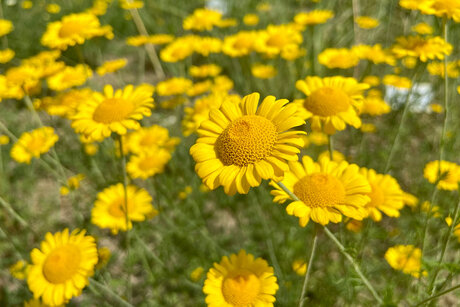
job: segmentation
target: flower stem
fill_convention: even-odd
[[[98,291],[93,288],[97,288],[105,294],[109,300],[111,300],[117,303],[117,306],[129,307],[133,307],[133,305],[132,305],[123,299],[107,286],[99,282],[92,278],[90,278],[90,282],[89,287],[90,290],[96,293],[98,293]]]
[[[316,26],[312,25],[310,27],[309,25],[311,43],[310,58],[310,75],[314,76],[315,74],[315,47],[314,43],[315,41],[314,39],[315,27]]]
[[[29,228],[29,224],[14,210],[11,204],[10,204],[5,200],[1,197],[0,198],[0,203],[5,210],[17,221],[23,226],[27,228]]]
[[[326,234],[337,246],[342,254],[343,254],[352,265],[354,269],[360,278],[369,290],[379,304],[382,305],[383,301],[378,294],[371,284],[364,275],[356,262],[350,254],[346,252],[345,248],[340,242],[335,235],[331,232],[325,227],[323,227]],[[296,201],[300,201],[300,199],[294,194],[281,182],[277,182],[278,186],[280,186],[290,197]]]
[[[329,155],[331,162],[333,159],[333,139],[332,135],[328,135],[328,147]]]
[[[438,176],[439,178],[441,175],[441,168],[440,166],[441,162],[444,158],[444,153],[445,137],[447,125],[448,117],[450,109],[448,101],[448,85],[447,62],[447,55],[445,55],[443,63],[444,65],[444,98],[443,102],[444,106],[444,117],[441,134],[440,141],[439,163]],[[443,18],[443,32],[444,40],[448,43],[448,33],[447,18]]]
[[[413,306],[415,307],[420,306],[434,299],[444,295],[457,289],[460,288],[460,284],[459,284],[444,291],[430,297],[420,302]]]
[[[316,254],[318,237],[318,227],[315,231],[315,234],[313,240],[312,249],[310,255],[309,260],[307,263],[307,270],[304,281],[301,294],[299,301],[299,307],[303,307],[305,302],[307,298],[305,296],[307,290],[308,284],[309,279],[311,274],[313,262],[314,262],[314,258]]]
[[[129,222],[128,201],[127,188],[128,184],[128,180],[126,168],[126,156],[124,152],[123,139],[121,135],[118,135],[120,153],[122,168],[123,178],[124,200],[125,225],[126,227],[126,247],[127,269],[127,273],[128,275],[126,281],[126,288],[128,301],[132,300],[131,299],[132,291],[131,278],[132,268],[130,264],[130,239]]]

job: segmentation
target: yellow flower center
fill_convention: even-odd
[[[267,45],[273,47],[282,47],[286,45],[288,41],[288,40],[285,34],[279,33],[278,33],[270,36],[270,37],[267,41]]]
[[[139,162],[139,169],[145,171],[153,169],[157,167],[158,167],[158,165],[157,160],[153,157],[155,156],[147,156]]]
[[[236,39],[233,45],[234,48],[237,49],[249,49],[251,46],[253,42],[247,38],[245,37],[240,38]]]
[[[108,213],[114,217],[119,218],[125,218],[125,207],[124,198],[122,198],[115,201],[110,205],[108,209]],[[127,204],[128,208],[128,213],[132,211],[132,205],[128,198]]]
[[[371,198],[371,200],[367,205],[367,206],[374,207],[378,207],[382,205],[383,205],[385,198],[383,190],[378,186],[374,184],[371,183],[372,192],[367,195]]]
[[[68,21],[64,23],[63,22],[58,34],[60,38],[66,38],[75,35],[79,35],[79,33],[86,27],[83,25],[78,21]]]
[[[257,276],[250,272],[243,272],[233,277],[228,277],[223,281],[222,288],[222,293],[226,302],[234,306],[248,306],[254,303],[260,291],[260,282]]]
[[[43,147],[44,147],[45,141],[43,137],[33,137],[27,145],[27,151],[32,154],[39,153],[40,153]]]
[[[68,244],[57,248],[51,251],[44,262],[42,271],[45,278],[48,282],[55,284],[60,284],[65,282],[73,277],[78,271],[80,267],[80,263],[81,257],[80,251],[78,247],[72,244]]]
[[[347,111],[350,105],[348,95],[341,89],[326,87],[315,90],[304,102],[304,105],[307,110],[311,112],[315,115],[327,117],[328,116],[332,116],[338,114],[338,113]]]
[[[259,161],[270,155],[277,140],[277,133],[275,125],[271,121],[264,117],[256,115],[246,115],[229,124],[229,125],[217,139],[215,146],[218,157],[224,165],[230,165],[245,166]]]
[[[307,175],[299,180],[294,186],[293,190],[294,194],[308,206],[313,208],[316,207],[328,207],[342,203],[346,195],[344,186],[337,178],[331,175],[322,173],[314,173],[316,174]]]
[[[105,124],[109,124],[113,122],[118,122],[128,118],[129,114],[133,111],[134,107],[131,101],[120,98],[107,98],[101,103],[99,105],[95,110],[93,114],[93,120]]]

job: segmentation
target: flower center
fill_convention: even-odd
[[[118,218],[125,217],[125,209],[124,198],[123,198],[113,202],[109,207],[108,209],[108,213],[114,217]],[[128,213],[132,211],[132,205],[130,201],[128,199],[127,203],[128,207]]]
[[[76,21],[68,21],[64,23],[63,23],[59,31],[58,35],[62,38],[66,38],[75,35],[79,35],[81,31],[81,30],[85,28],[80,22]]]
[[[314,173],[316,174],[307,175],[299,180],[294,186],[293,190],[294,194],[308,206],[313,208],[316,207],[329,207],[341,203],[345,198],[345,189],[342,183],[336,178],[328,174],[320,173]]]
[[[304,105],[307,110],[311,112],[315,115],[322,116],[330,116],[335,115],[341,112],[347,111],[350,105],[348,96],[343,90],[334,88],[327,87],[323,87],[313,92],[309,97],[304,100]]]
[[[270,36],[270,37],[267,41],[267,45],[273,47],[282,47],[287,44],[288,41],[285,34],[282,34],[278,33]]]
[[[240,38],[236,39],[233,45],[234,48],[237,49],[249,49],[251,47],[252,43],[252,41],[244,37],[242,38]]]
[[[151,170],[157,168],[158,168],[158,162],[155,158],[155,156],[149,155],[147,156],[139,162],[139,169],[144,170],[144,171]]]
[[[378,186],[374,184],[371,183],[372,192],[367,195],[371,198],[369,199],[371,199],[367,206],[372,207],[378,207],[382,205],[383,205],[385,197],[384,194],[383,190]]]
[[[259,161],[270,155],[277,140],[277,133],[275,125],[269,120],[264,117],[256,115],[246,115],[229,124],[229,125],[216,140],[215,148],[218,157],[224,165],[230,165],[245,166]]]
[[[248,306],[254,303],[260,291],[260,282],[257,276],[250,272],[243,272],[233,277],[226,277],[222,284],[222,293],[226,302],[234,306]]]
[[[80,251],[77,246],[72,244],[68,244],[57,248],[50,252],[45,261],[43,267],[42,271],[45,278],[48,282],[55,284],[60,284],[65,282],[70,279],[78,272],[80,265],[81,256]]]
[[[134,107],[131,101],[120,98],[107,98],[96,108],[93,114],[93,120],[105,124],[109,124],[113,122],[118,122],[123,120],[127,118],[132,111],[133,111]]]
[[[29,153],[33,154],[38,153],[41,151],[44,146],[45,141],[43,137],[34,137],[34,138],[30,140],[30,141],[27,145],[27,149]]]

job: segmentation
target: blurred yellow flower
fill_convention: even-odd
[[[160,56],[161,60],[165,62],[177,62],[182,60],[188,57],[194,52],[196,44],[197,37],[194,35],[189,35],[180,37],[173,41],[160,51]]]
[[[277,71],[274,66],[271,65],[255,64],[251,66],[251,72],[254,77],[262,79],[267,79],[272,78],[277,75]]]
[[[9,49],[3,49],[5,50],[0,50],[0,64],[3,64],[8,62],[12,59],[14,58],[15,52],[13,50]]]
[[[433,112],[438,113],[442,113],[443,111],[443,106],[439,104],[435,103],[431,103],[433,104],[430,104],[430,108]]]
[[[125,10],[139,9],[144,7],[144,2],[139,0],[120,0],[119,3],[121,8]]]
[[[113,234],[117,234],[120,231],[126,231],[132,228],[132,222],[138,222],[146,220],[146,215],[154,216],[158,214],[158,212],[152,205],[152,198],[146,190],[129,184],[126,189],[127,209],[125,202],[125,193],[123,184],[119,183],[108,187],[98,194],[97,198],[91,211],[91,223],[101,228],[109,228]],[[128,217],[126,221],[126,208]]]
[[[135,46],[136,47],[141,46],[149,42],[149,37],[144,35],[139,35],[137,36],[133,36],[129,37],[126,39],[126,43],[131,46]]]
[[[160,82],[156,85],[157,93],[160,96],[164,96],[179,95],[184,94],[191,88],[193,84],[191,80],[184,78],[178,77],[174,77]]]
[[[21,7],[24,9],[29,9],[33,7],[33,2],[28,0],[26,0],[22,2]]]
[[[265,30],[259,31],[256,37],[255,46],[256,51],[264,54],[270,57],[276,56],[282,52],[286,48],[293,45],[297,45],[302,43],[303,39],[301,33],[291,24],[283,24],[279,25],[269,25]]]
[[[218,38],[212,37],[196,37],[193,45],[194,51],[206,57],[210,55],[208,54],[215,53],[220,53],[221,51],[223,42]]]
[[[83,64],[79,64],[73,67],[71,66],[66,66],[64,69],[53,75],[47,78],[47,81],[49,88],[55,91],[62,91],[78,86],[85,84],[88,78],[91,78],[93,73],[91,69],[87,65]]]
[[[200,266],[200,267],[195,268],[190,274],[190,279],[195,282],[198,282],[202,277],[204,272],[204,268]]]
[[[134,179],[139,178],[144,180],[155,175],[163,172],[166,165],[172,157],[170,151],[163,148],[157,148],[153,147],[143,151],[137,155],[132,155],[129,160],[127,164],[127,171],[130,177]]]
[[[27,278],[28,273],[30,269],[30,265],[24,260],[19,260],[14,264],[9,267],[10,274],[15,278],[21,280],[23,280]]]
[[[393,269],[402,271],[405,274],[410,274],[414,277],[419,278],[421,269],[421,258],[422,256],[420,248],[417,248],[412,245],[396,245],[398,246],[391,247],[387,250],[384,257],[389,264]]]
[[[418,8],[423,14],[434,15],[439,17],[453,19],[456,23],[460,22],[460,2],[455,0],[432,0],[428,1],[424,1],[420,2]]]
[[[363,226],[362,221],[354,220],[355,219],[350,219],[346,224],[346,229],[353,232],[357,233],[361,231]]]
[[[174,137],[170,137],[168,129],[158,125],[153,125],[149,127],[142,127],[138,130],[129,133],[125,136],[123,138],[125,146],[124,145],[125,154],[131,153],[136,154],[151,150],[153,148],[163,148],[171,152],[175,149],[176,145],[180,142],[180,138]]]
[[[57,142],[59,138],[52,127],[42,127],[22,134],[17,141],[13,146],[10,153],[11,157],[16,161],[20,163],[25,163],[29,164],[33,157],[39,158],[41,154],[47,153],[50,149]]]
[[[380,77],[372,75],[368,75],[363,78],[363,83],[365,83],[369,84],[370,87],[375,87],[379,85],[380,85]]]
[[[96,71],[98,75],[102,76],[106,74],[115,72],[119,70],[127,65],[127,59],[123,58],[118,59],[106,61],[102,64],[102,65],[98,67]]]
[[[192,86],[186,93],[189,97],[192,97],[200,95],[208,92],[212,89],[213,85],[212,81],[208,79],[200,82],[194,83]]]
[[[266,12],[270,11],[272,8],[272,7],[269,3],[263,2],[258,4],[257,3],[256,9],[257,11]]]
[[[359,58],[356,53],[351,50],[344,48],[337,49],[335,48],[327,48],[318,55],[318,62],[323,65],[331,69],[336,68],[347,69],[356,66],[359,62]]]
[[[378,19],[373,18],[369,16],[359,16],[355,18],[356,25],[357,23],[359,27],[363,29],[369,29],[376,28],[379,24],[379,23]]]
[[[147,43],[149,43],[155,45],[161,45],[169,43],[173,41],[174,40],[174,36],[169,34],[154,34],[156,35],[151,35],[147,37]]]
[[[332,11],[326,10],[311,10],[313,11],[305,12],[301,12],[294,16],[294,22],[297,24],[304,26],[321,24],[325,23],[330,19],[334,17],[334,13]]]
[[[437,182],[437,188],[444,190],[457,190],[459,186],[460,176],[460,166],[453,162],[447,161],[443,161],[435,160],[427,163],[424,169],[424,176],[429,182],[433,184]]]
[[[227,55],[231,57],[239,57],[247,55],[254,50],[254,42],[257,36],[256,32],[250,31],[241,31],[233,35],[225,36],[222,47],[222,52]]]
[[[57,4],[55,3],[51,3],[46,6],[46,11],[51,14],[56,14],[60,12],[61,11],[61,7]]]
[[[372,116],[378,116],[389,113],[391,111],[391,107],[379,96],[373,95],[367,97],[363,100],[363,104],[361,109],[360,110],[360,114],[368,114]]]
[[[1,37],[10,33],[14,28],[12,22],[9,20],[4,19],[0,19],[0,37]]]
[[[194,11],[193,14],[186,17],[183,22],[183,26],[184,30],[206,31],[210,31],[214,26],[218,26],[220,21],[221,21],[222,15],[221,13],[217,11],[204,8],[199,8]]]
[[[452,45],[448,43],[442,38],[438,36],[434,37],[429,37],[425,38],[420,36],[410,36],[404,37],[405,36],[396,38],[397,43],[392,47],[392,52],[399,58],[408,57],[406,56],[416,57],[425,63],[428,59],[431,60],[437,59],[442,60],[446,55],[450,55],[452,51]]]
[[[187,198],[189,194],[191,194],[193,190],[192,191],[192,187],[188,185],[188,186],[185,187],[184,190],[180,191],[178,195],[178,198],[182,200],[186,199]]]
[[[375,64],[380,64],[384,63],[390,65],[395,65],[396,61],[394,57],[389,50],[383,49],[380,44],[377,44],[372,46],[366,45],[357,45],[352,47],[351,51],[356,54],[357,57],[361,60],[366,60],[370,61]]]
[[[386,85],[390,85],[398,88],[409,89],[412,85],[412,83],[410,79],[405,77],[403,77],[396,75],[385,75],[383,79],[383,83]]]
[[[10,138],[6,135],[0,135],[0,145],[5,145],[9,144],[10,140]]]
[[[413,26],[412,26],[411,30],[417,33],[422,35],[427,34],[429,35],[433,33],[434,30],[433,29],[429,24],[422,22],[423,23],[419,23]]]
[[[85,178],[85,175],[83,174],[79,174],[72,176],[67,179],[66,186],[61,187],[61,195],[66,195],[71,191],[77,190],[80,186],[80,182]]]
[[[450,214],[449,216],[445,218],[445,221],[448,226],[451,226],[453,221],[451,217],[450,218]]]
[[[360,129],[362,133],[375,133],[377,129],[375,125],[371,123],[363,123]]]
[[[443,62],[439,62],[433,61],[433,62],[427,64],[427,69],[430,75],[439,76],[444,77],[445,71],[444,64]],[[447,73],[448,77],[453,78],[458,78],[460,75],[460,68],[458,64],[454,61],[455,62],[448,62],[447,65]]]
[[[84,144],[84,150],[87,155],[91,156],[95,155],[98,151],[98,144],[94,143],[87,143],[89,144]]]
[[[109,248],[105,247],[100,247],[102,248],[98,248],[98,262],[95,267],[96,269],[100,269],[106,266],[109,261],[111,257],[111,252]]]
[[[192,65],[189,69],[189,72],[192,77],[200,78],[211,77],[209,76],[214,77],[218,75],[222,71],[221,67],[215,64],[205,64],[200,66],[196,66]]]
[[[243,18],[243,23],[246,25],[250,26],[254,26],[258,24],[259,23],[259,19],[258,15],[254,14],[245,14]]]
[[[307,268],[307,262],[303,259],[297,259],[293,261],[291,266],[293,271],[298,275],[300,276],[304,276],[306,274]]]
[[[332,161],[338,162],[345,161],[346,161],[346,159],[344,155],[340,152],[339,151],[333,150]],[[330,152],[328,150],[321,152],[318,156],[317,162],[325,158],[330,158]]]

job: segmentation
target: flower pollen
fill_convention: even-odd
[[[80,267],[81,254],[79,248],[71,244],[68,244],[55,249],[48,255],[44,263],[43,268],[43,274],[46,280],[54,284],[60,284],[72,278],[76,274]]]
[[[350,105],[349,98],[343,90],[336,88],[327,87],[323,87],[313,92],[309,97],[305,99],[304,104],[305,108],[309,111],[316,115],[325,117],[335,115],[341,112],[346,112]]]
[[[260,291],[260,283],[259,278],[250,272],[243,272],[233,277],[229,277],[224,280],[222,284],[222,293],[227,303],[228,303],[234,306],[248,306],[253,304],[257,297]]]
[[[93,120],[101,123],[108,124],[114,122],[118,122],[123,120],[127,118],[129,114],[133,111],[134,107],[132,103],[124,99],[116,98],[107,98],[96,108],[93,114]]]
[[[293,189],[294,194],[308,206],[312,208],[319,207],[332,207],[330,206],[341,204],[345,198],[345,189],[342,183],[336,178],[328,174],[320,173],[315,173],[306,176],[301,179],[295,184]]]

